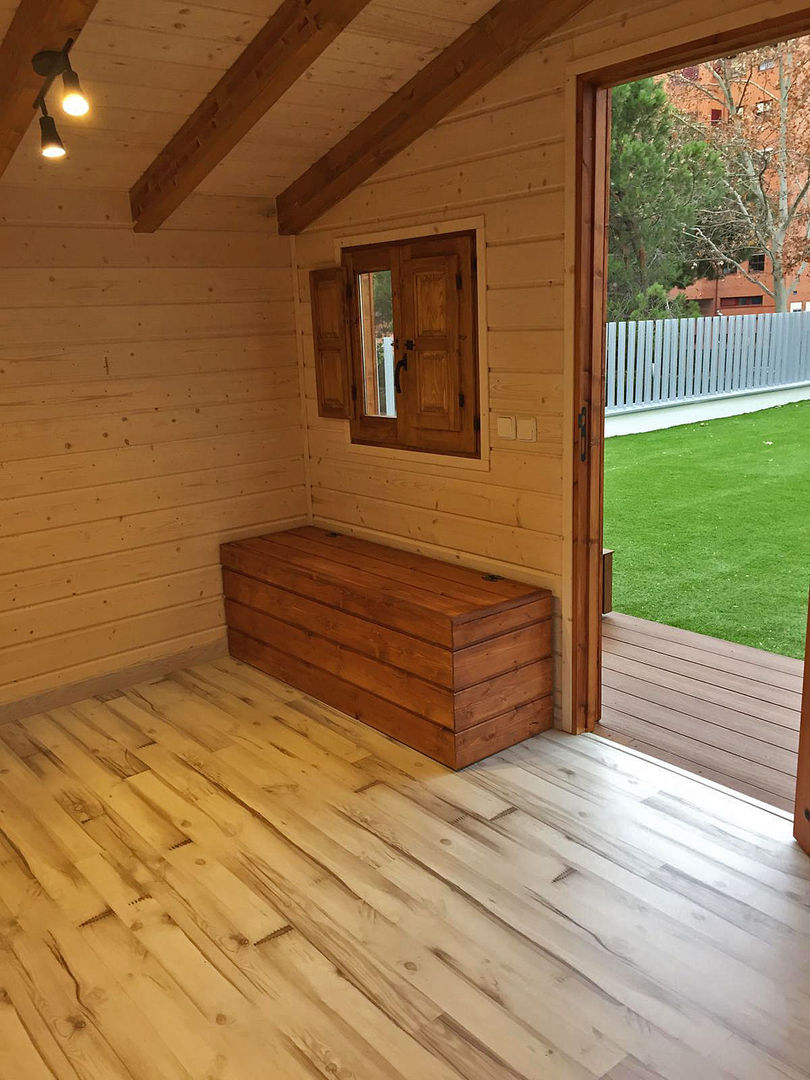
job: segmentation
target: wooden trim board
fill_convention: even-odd
[[[86,698],[108,693],[167,675],[182,668],[211,662],[227,655],[228,649],[224,626],[222,635],[214,641],[204,645],[198,646],[82,681],[73,683],[39,694],[0,706],[0,724],[13,722],[35,714],[75,703]]]
[[[798,760],[794,824],[794,834],[797,841],[804,851],[810,854],[810,606],[808,612],[807,635],[805,645],[805,659],[804,664],[800,730],[800,740]]]
[[[575,359],[574,384],[572,582],[573,611],[572,698],[573,732],[592,731],[601,714],[601,626],[604,566],[603,562],[604,348],[607,271],[607,205],[609,186],[610,97],[606,90],[590,82],[579,79],[577,101],[577,203],[581,213],[577,214],[575,317],[574,349]]]

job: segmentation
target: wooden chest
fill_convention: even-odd
[[[549,591],[313,527],[306,527],[223,545],[221,551],[230,654],[352,716],[457,770],[552,726],[552,599]]]

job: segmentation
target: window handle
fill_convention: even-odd
[[[407,370],[408,366],[408,359],[406,354],[400,361],[398,361],[395,367],[394,376],[395,389],[396,393],[402,393],[402,388],[400,378],[400,372],[403,370]]]

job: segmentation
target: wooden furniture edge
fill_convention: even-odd
[[[313,690],[290,681],[289,670],[284,676],[271,669],[261,654],[279,651],[265,645],[236,630],[228,630],[231,654],[234,658],[286,683],[322,703],[454,770],[458,770],[540,732],[553,728],[553,692],[521,705],[516,706],[461,731],[454,732],[408,710],[380,698],[372,692],[354,685],[297,657],[283,654],[292,664],[330,686],[330,692],[338,691],[332,702],[326,702]],[[397,725],[392,713],[401,713],[409,725],[404,733]],[[361,710],[353,711],[346,703],[350,697],[360,702]],[[377,722],[371,723],[358,714],[368,708]],[[483,744],[488,749],[486,754],[477,753],[475,749]],[[504,718],[510,718],[511,722],[504,723]]]

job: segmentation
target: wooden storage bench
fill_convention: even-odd
[[[223,545],[221,550],[230,654],[450,766],[459,769],[552,726],[552,599],[549,591],[313,527],[306,527]]]

